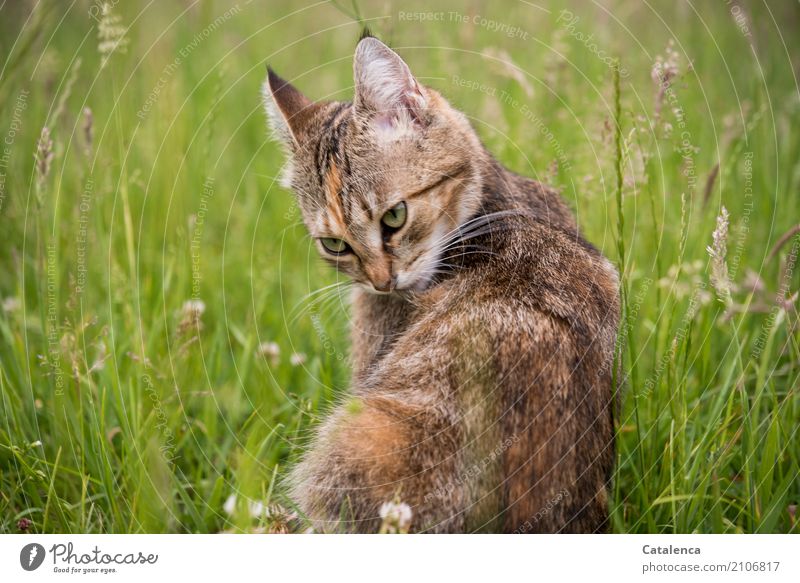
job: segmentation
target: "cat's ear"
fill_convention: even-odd
[[[367,36],[357,44],[354,60],[355,96],[354,102],[356,114],[369,118],[381,129],[398,129],[423,125],[426,117],[427,101],[424,90],[414,77],[406,63],[392,50],[376,38]]]
[[[269,124],[275,136],[292,151],[301,144],[310,120],[311,107],[314,103],[287,81],[278,76],[272,69],[268,67],[268,76],[262,87],[262,97],[268,118]]]

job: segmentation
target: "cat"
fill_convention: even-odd
[[[581,237],[570,209],[555,190],[507,170],[486,150],[464,114],[453,108],[440,93],[419,83],[399,55],[375,37],[366,33],[356,47],[354,58],[355,95],[352,102],[312,101],[270,68],[262,92],[271,130],[288,154],[282,183],[294,191],[305,223],[323,259],[353,280],[352,349],[352,388],[319,427],[309,449],[288,478],[288,495],[315,530],[326,532],[378,532],[381,506],[398,500],[410,507],[412,532],[602,532],[608,528],[608,493],[614,457],[614,348],[620,313],[617,271],[603,255]]]

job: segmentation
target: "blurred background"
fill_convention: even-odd
[[[348,388],[347,296],[314,292],[337,281],[307,237],[291,195],[275,182],[284,157],[267,135],[259,94],[267,63],[314,99],[351,99],[353,50],[364,24],[401,54],[421,82],[437,89],[468,115],[487,147],[509,168],[559,187],[587,237],[619,267],[625,313],[619,341],[618,375],[625,379],[617,425],[617,471],[610,491],[614,532],[797,532],[796,505],[800,496],[798,277],[800,154],[798,82],[800,8],[796,2],[460,2],[118,1],[114,2],[34,0],[0,3],[0,473],[0,532],[282,532],[292,505],[281,496],[280,480],[325,411]]]

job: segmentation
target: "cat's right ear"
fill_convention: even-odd
[[[310,119],[311,107],[314,103],[287,81],[276,74],[272,69],[268,66],[268,76],[262,87],[262,96],[270,127],[275,137],[280,141],[291,151],[295,151],[303,142],[305,131]]]
[[[357,45],[354,58],[355,98],[354,96],[355,114],[372,121],[375,126],[391,133],[421,126],[426,117],[427,100],[424,91],[412,74],[408,66],[397,53],[367,32]]]

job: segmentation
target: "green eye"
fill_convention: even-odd
[[[384,214],[381,221],[384,225],[392,229],[398,229],[403,226],[406,221],[407,211],[406,202],[400,202]]]
[[[321,238],[320,241],[323,247],[329,252],[335,255],[341,255],[349,252],[350,250],[348,244],[341,239],[333,238]]]

